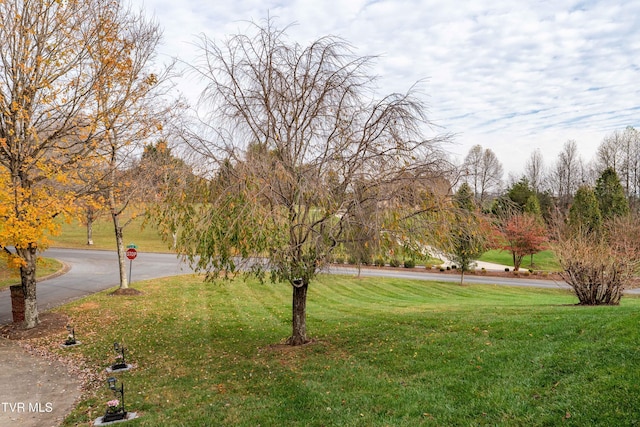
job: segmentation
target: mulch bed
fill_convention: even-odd
[[[59,313],[46,312],[39,314],[40,323],[36,327],[29,329],[24,329],[21,323],[11,323],[6,325],[0,326],[0,336],[13,340],[20,340],[36,338],[41,338],[66,332],[66,327],[69,323],[69,319],[66,315]]]
[[[136,289],[130,288],[120,288],[112,292],[108,295],[119,296],[136,296],[141,295],[144,293]]]

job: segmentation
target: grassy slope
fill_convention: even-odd
[[[462,287],[452,284],[386,279],[360,279],[324,276],[309,289],[308,328],[316,343],[296,349],[274,346],[290,333],[290,290],[288,286],[239,281],[208,285],[193,277],[180,277],[135,284],[145,296],[116,298],[103,292],[59,309],[70,316],[83,345],[66,351],[50,343],[56,353],[81,354],[96,373],[113,363],[112,343],[124,339],[136,369],[117,375],[126,385],[128,409],[144,414],[130,426],[275,425],[300,426],[535,425],[633,425],[640,422],[640,356],[637,325],[640,320],[640,299],[625,298],[621,307],[576,307],[572,296],[563,291],[487,286]],[[113,397],[103,383],[99,389],[82,401],[64,424],[85,423],[103,415],[105,402]]]
[[[6,259],[0,257],[0,290],[4,289],[12,285],[21,283],[18,271],[11,271],[7,269],[6,263]],[[62,264],[56,260],[48,258],[40,258],[38,262],[37,271],[37,277],[40,278],[54,273],[62,269]]]
[[[558,271],[560,267],[553,252],[548,250],[546,250],[534,255],[533,262],[535,264],[531,267],[531,257],[527,256],[524,258],[521,266],[522,269],[527,269],[531,268],[537,270],[548,271]],[[510,252],[498,250],[492,250],[483,254],[480,260],[482,261],[495,263],[509,266],[513,266],[512,254]]]
[[[52,242],[51,246],[74,248],[89,248],[115,250],[116,246],[113,225],[110,218],[104,216],[94,223],[93,230],[93,235],[94,245],[89,247],[86,243],[86,227],[76,221],[69,223],[63,223],[60,235],[51,237]],[[132,243],[136,244],[139,251],[150,252],[169,252],[168,245],[162,241],[155,228],[150,225],[144,226],[142,217],[136,219],[130,224],[125,227],[123,232],[125,245]]]
[[[143,226],[143,221],[140,217],[124,229],[125,244],[134,243],[138,246],[138,251],[155,252],[169,252],[168,244],[163,242],[152,225]],[[61,234],[52,238],[52,246],[79,248],[90,248],[86,244],[86,227],[76,222],[68,224],[63,224]],[[112,222],[104,215],[94,225],[94,244],[91,248],[115,250],[115,241]],[[546,271],[557,271],[560,267],[551,251],[543,251],[534,256],[534,269]],[[510,253],[498,250],[493,250],[485,253],[479,260],[513,266],[512,258]],[[421,265],[428,264],[439,265],[442,261],[434,259],[430,261],[422,261],[417,264]],[[530,257],[524,257],[522,268],[526,269],[530,268]]]

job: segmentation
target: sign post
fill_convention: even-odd
[[[137,256],[137,249],[136,251],[137,246],[132,243],[127,246],[126,256],[130,261],[130,265],[129,278],[128,282],[130,285],[131,281],[132,262]]]

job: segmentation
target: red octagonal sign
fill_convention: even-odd
[[[130,260],[132,260],[136,258],[137,257],[137,253],[136,249],[132,248],[128,248],[126,252],[126,257]]]

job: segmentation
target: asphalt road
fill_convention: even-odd
[[[65,274],[39,282],[37,288],[39,311],[43,311],[101,290],[117,286],[119,282],[117,256],[114,251],[51,248],[45,252],[44,256],[57,259],[66,264],[69,270]],[[191,273],[192,271],[188,265],[181,263],[174,254],[140,253],[132,264],[132,282]],[[389,277],[459,282],[459,275],[445,275],[423,271],[398,269],[391,270],[373,269],[361,269],[361,276]],[[469,276],[465,277],[465,284],[491,284],[548,288],[566,287],[566,284],[548,280],[520,278],[516,279],[485,276]],[[10,323],[12,319],[11,310],[10,293],[8,289],[0,292],[0,324]],[[357,269],[352,267],[330,267],[329,272],[333,274],[344,274],[353,275],[357,274]]]
[[[512,278],[489,276],[465,275],[464,280],[464,284],[490,284],[544,288],[568,288],[565,282],[557,282],[552,280],[517,278]],[[392,270],[374,269],[362,269],[360,275],[365,276],[399,278],[453,282],[460,283],[460,275],[432,273],[426,271],[414,270],[405,270],[401,268]],[[331,274],[342,274],[357,275],[357,269],[352,267],[338,267],[332,266],[329,271]]]
[[[56,259],[64,263],[69,268],[68,272],[60,276],[41,281],[37,286],[37,292],[38,308],[40,312],[96,292],[119,285],[119,278],[117,256],[116,252],[112,251],[69,249],[61,249],[53,248],[47,250],[42,256]],[[132,263],[131,267],[132,282],[155,278],[186,274],[192,272],[188,265],[181,264],[175,254],[164,254],[139,252],[137,257]],[[0,325],[12,322],[10,290],[0,291]],[[129,270],[129,265],[127,260],[127,273]]]

